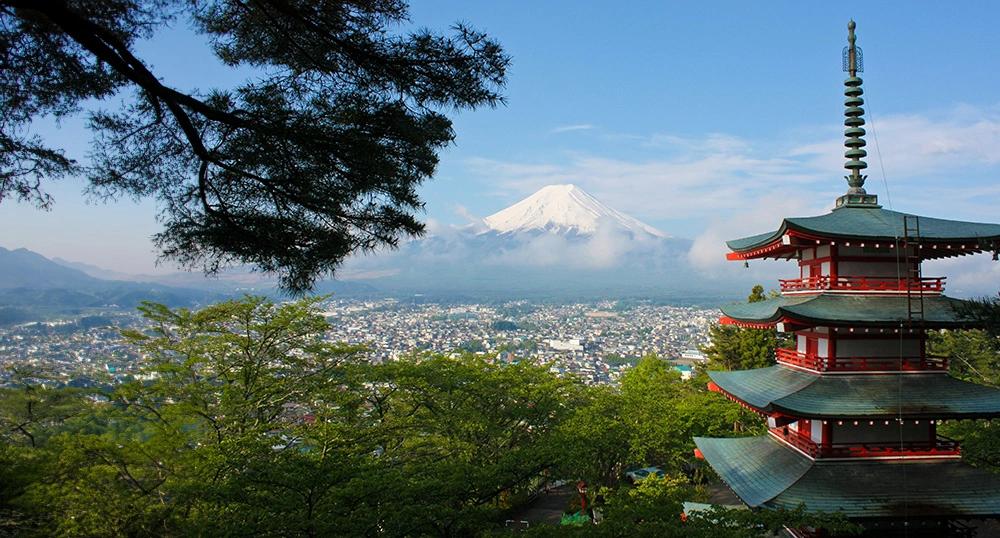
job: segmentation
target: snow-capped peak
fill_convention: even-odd
[[[574,184],[547,185],[525,199],[511,206],[485,218],[485,222],[490,229],[503,233],[537,230],[591,234],[597,231],[602,222],[610,223],[616,228],[623,229],[636,234],[668,238],[666,234],[632,217],[610,208]]]

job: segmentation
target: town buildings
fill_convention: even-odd
[[[492,303],[444,302],[398,298],[364,299],[330,298],[321,306],[330,325],[326,335],[327,340],[365,346],[367,359],[377,362],[394,360],[415,353],[428,352],[448,354],[466,352],[496,355],[503,362],[530,360],[548,364],[560,375],[572,375],[588,384],[615,383],[623,371],[641,357],[650,354],[677,362],[678,368],[698,361],[697,347],[707,343],[708,328],[715,318],[713,311],[699,307],[605,301],[590,303],[533,303],[522,300]],[[45,383],[68,384],[113,384],[122,379],[140,374],[143,359],[138,350],[121,339],[121,329],[143,330],[146,322],[136,311],[120,309],[71,318],[0,327],[0,385],[11,383],[16,371],[43,374]]]

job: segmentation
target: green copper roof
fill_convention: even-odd
[[[1000,417],[1000,390],[959,380],[942,373],[918,374],[880,374],[824,375],[808,373],[781,365],[745,371],[713,371],[707,373],[720,388],[739,399],[757,408],[805,418],[882,418],[903,416],[909,418],[977,418]]]
[[[745,322],[775,322],[787,317],[808,323],[861,326],[895,326],[908,318],[908,304],[906,295],[891,296],[851,295],[845,294],[825,293],[813,295],[786,295],[754,303],[736,303],[724,306],[721,310],[728,317]],[[923,325],[942,328],[951,327],[970,327],[975,325],[974,321],[963,317],[955,309],[965,301],[942,296],[924,296],[923,301]]]
[[[770,500],[800,479],[812,467],[813,462],[778,442],[761,442],[765,438],[757,437],[724,439],[702,438],[696,437],[694,441],[712,467],[744,502],[751,507],[758,507]]]
[[[916,518],[992,516],[1000,514],[1000,476],[957,461],[923,460],[891,461],[814,462],[766,435],[761,437],[730,439],[695,438],[695,442],[707,460],[734,492],[751,507],[785,508],[792,509],[803,503],[810,511],[841,512],[851,518]]]
[[[780,239],[788,230],[795,230],[825,237],[888,241],[903,236],[903,213],[872,206],[868,207],[841,207],[825,215],[810,217],[793,217],[784,219],[778,230],[726,242],[733,251],[749,250],[763,246]],[[1000,240],[1000,224],[977,223],[924,217],[919,217],[920,235],[923,241],[964,242],[969,243]]]

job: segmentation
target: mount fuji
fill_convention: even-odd
[[[545,186],[530,196],[506,208],[483,219],[488,229],[504,234],[545,231],[566,234],[591,235],[597,232],[599,227],[610,225],[615,229],[628,232],[636,236],[649,236],[657,238],[665,238],[670,237],[659,230],[632,217],[607,206],[576,185],[570,184]]]
[[[361,281],[385,292],[448,294],[467,297],[540,296],[566,298],[624,296],[655,297],[704,296],[717,293],[686,260],[692,241],[673,237],[654,227],[606,205],[579,187],[571,184],[546,186],[519,202],[466,226],[433,226],[427,236],[407,242],[394,251],[354,257],[337,273],[340,279]]]

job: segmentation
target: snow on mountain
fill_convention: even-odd
[[[485,218],[484,221],[491,230],[501,233],[512,233],[530,231],[553,231],[561,233],[573,232],[583,235],[594,234],[602,224],[610,223],[614,228],[627,231],[637,235],[649,235],[660,238],[668,238],[667,234],[634,218],[607,206],[580,188],[572,184],[546,186],[524,199],[507,208]]]

